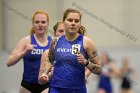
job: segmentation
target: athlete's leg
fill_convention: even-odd
[[[131,89],[122,89],[121,93],[133,93]]]
[[[98,89],[97,93],[106,93],[105,90],[100,88],[101,89]]]
[[[21,86],[20,87],[19,93],[32,93],[30,91],[25,88]]]
[[[41,92],[42,93],[49,93],[49,88],[46,89]]]

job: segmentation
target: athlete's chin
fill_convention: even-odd
[[[71,34],[76,34],[77,32],[72,30],[68,32]]]
[[[39,31],[36,33],[40,34],[44,34],[46,32],[44,31]]]

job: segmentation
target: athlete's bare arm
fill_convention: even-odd
[[[49,81],[49,77],[48,74],[52,67],[52,65],[49,61],[48,54],[49,50],[47,50],[42,54],[40,67],[38,79],[39,83],[42,84],[47,83]]]
[[[86,50],[89,57],[90,62],[87,66],[87,67],[92,73],[96,74],[100,74],[101,72],[101,67],[100,60],[98,55],[97,50],[92,40],[91,40],[87,37],[85,35],[84,40],[84,44],[85,50]]]
[[[30,40],[30,36],[28,36],[20,40],[16,47],[15,48],[12,52],[7,61],[7,65],[8,67],[13,65],[20,61],[27,52],[33,49],[33,45],[31,45],[29,41],[30,41],[29,38]]]

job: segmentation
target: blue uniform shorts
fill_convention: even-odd
[[[50,93],[87,93],[87,92],[86,88],[74,89],[64,88],[50,87],[49,92]]]

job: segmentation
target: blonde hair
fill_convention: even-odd
[[[34,19],[37,14],[42,14],[46,15],[48,23],[49,21],[49,16],[47,12],[42,10],[39,10],[35,12],[32,17],[32,25],[34,23]],[[34,34],[35,32],[33,27],[32,26],[30,33],[30,34]]]
[[[58,28],[59,25],[63,23],[62,21],[59,21],[53,26],[54,34]]]

